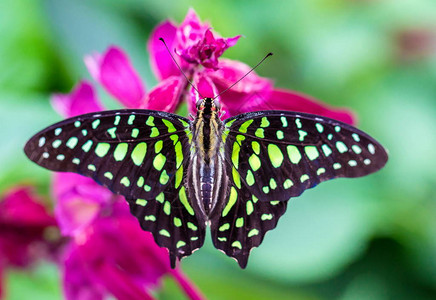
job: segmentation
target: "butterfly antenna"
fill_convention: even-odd
[[[188,82],[200,96],[202,98],[204,98],[198,90],[194,85],[188,78],[179,65],[173,56],[166,43],[162,37],[159,38],[159,39],[164,45],[172,59],[182,74]]]
[[[268,57],[274,55],[272,54],[274,53],[270,52],[258,63],[249,71],[239,79],[230,86],[221,92],[216,96],[212,99],[215,99],[230,89],[242,80],[253,71],[268,58]]]

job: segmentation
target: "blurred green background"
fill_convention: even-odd
[[[358,114],[358,127],[374,136],[389,150],[390,159],[386,167],[374,175],[353,180],[341,179],[325,183],[293,200],[276,229],[268,233],[263,244],[252,252],[247,269],[242,271],[235,262],[213,248],[209,240],[202,249],[183,261],[182,268],[209,299],[436,299],[436,132],[436,0],[317,0],[303,1],[225,0],[219,1],[71,0],[0,0],[0,137],[0,192],[19,183],[31,183],[48,196],[50,172],[36,166],[26,159],[22,151],[25,141],[38,130],[60,119],[49,105],[49,95],[54,92],[68,92],[80,78],[91,79],[82,61],[84,55],[95,51],[102,52],[111,44],[119,45],[126,50],[150,90],[156,83],[150,69],[145,43],[153,27],[168,17],[181,23],[189,7],[193,7],[202,19],[210,21],[214,29],[223,36],[245,35],[237,44],[223,55],[254,66],[268,51],[276,54],[258,69],[258,74],[275,79],[277,86],[301,91],[336,106],[350,107]],[[53,265],[43,264],[30,272],[11,271],[7,277],[8,299],[62,299],[58,270]],[[166,279],[155,295],[161,299],[184,299],[172,280]],[[108,95],[99,90],[101,98],[112,107],[116,107]]]

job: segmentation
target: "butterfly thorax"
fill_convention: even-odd
[[[223,163],[220,153],[220,149],[222,146],[222,139],[221,139],[223,124],[219,117],[219,109],[211,98],[204,98],[197,106],[197,115],[192,125],[193,141],[193,150],[191,161],[191,171],[188,180],[190,186],[194,192],[193,194],[198,206],[203,214],[203,219],[207,220],[211,212],[215,207],[218,201],[220,193],[219,189],[222,185]]]

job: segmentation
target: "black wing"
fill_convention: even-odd
[[[347,124],[320,116],[284,111],[261,111],[241,115],[225,120],[226,130],[224,130],[226,170],[231,182],[229,189],[227,202],[221,214],[212,219],[212,235],[215,246],[238,260],[241,267],[245,267],[251,249],[260,245],[266,232],[276,226],[279,218],[285,212],[287,202],[290,198],[299,196],[304,190],[314,187],[320,182],[339,177],[359,177],[375,172],[384,166],[387,160],[387,153],[379,143],[363,132]]]
[[[107,187],[115,193],[125,196],[129,203],[132,212],[138,219],[143,229],[152,232],[158,245],[169,249],[173,266],[176,257],[180,258],[191,254],[193,250],[201,247],[204,241],[204,224],[199,224],[186,194],[185,178],[190,156],[190,121],[177,115],[162,112],[146,110],[119,110],[87,114],[68,119],[48,127],[30,139],[24,149],[27,156],[38,165],[54,171],[75,172],[92,178],[98,183]]]

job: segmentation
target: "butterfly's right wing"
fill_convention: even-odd
[[[172,265],[175,266],[175,259],[190,255],[192,251],[202,246],[204,241],[205,225],[198,221],[187,195],[185,179],[190,157],[190,141],[189,120],[173,114],[147,110],[120,110],[87,114],[68,119],[44,129],[29,140],[25,147],[25,153],[33,161],[41,166],[54,171],[73,172],[90,177],[100,184],[107,187],[115,193],[123,195],[128,201],[132,212],[138,219],[143,229],[152,232],[158,245],[169,249]]]
[[[276,226],[279,218],[285,211],[287,202],[290,198],[299,196],[304,190],[311,188],[324,181],[340,177],[359,177],[375,172],[384,166],[388,158],[386,151],[378,142],[363,132],[351,126],[335,120],[315,115],[284,111],[260,111],[236,116],[224,121],[226,126],[223,138],[225,142],[224,147],[225,165],[230,184],[226,202],[221,212],[214,215],[211,226],[214,245],[236,259],[241,267],[245,267],[251,249],[261,243],[266,232]]]

